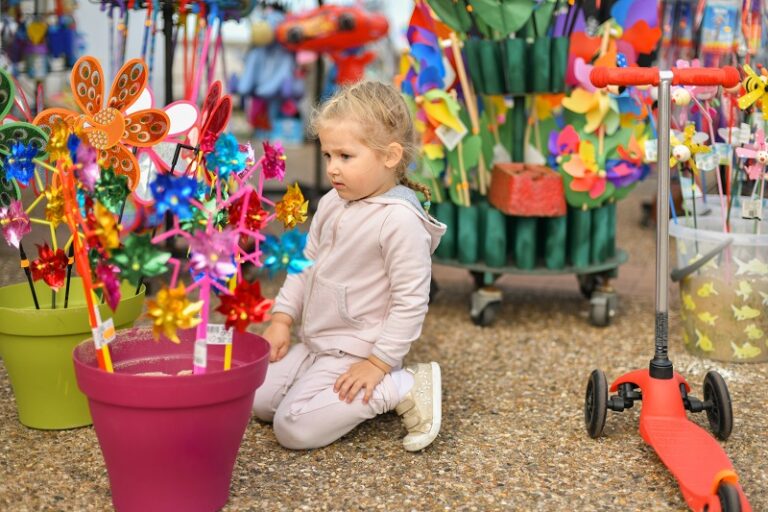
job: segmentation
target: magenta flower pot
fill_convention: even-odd
[[[78,345],[73,354],[78,385],[87,397],[94,426],[108,471],[114,507],[119,511],[217,511],[227,503],[232,472],[241,441],[250,418],[254,394],[265,378],[269,356],[269,345],[262,337],[248,333],[235,333],[231,370],[223,371],[224,346],[209,346],[208,371],[205,375],[176,375],[180,371],[192,369],[194,330],[180,332],[181,344],[163,340],[155,343],[149,329],[132,329],[119,332],[110,346],[115,373],[108,373],[98,368],[92,341],[88,340]],[[170,376],[136,375],[148,372],[162,372]]]

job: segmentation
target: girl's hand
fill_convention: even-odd
[[[383,370],[376,366],[368,360],[365,360],[354,364],[342,375],[338,378],[334,386],[334,392],[338,392],[340,400],[351,403],[362,388],[366,388],[363,400],[364,405],[368,403],[376,386],[381,382],[386,374]]]
[[[273,316],[272,321],[262,335],[270,343],[270,362],[278,361],[284,357],[290,346],[292,318],[282,313],[278,313]]]

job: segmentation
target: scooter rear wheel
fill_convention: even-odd
[[[733,425],[733,416],[731,400],[725,381],[718,372],[712,370],[706,374],[703,385],[703,395],[704,401],[712,401],[712,406],[706,410],[711,430],[716,437],[722,440],[727,440],[731,433]]]
[[[588,434],[591,438],[597,438],[601,436],[605,423],[607,410],[608,390],[607,381],[604,372],[596,368],[590,375],[586,390],[584,412],[585,423]]]
[[[740,495],[737,488],[732,484],[725,482],[721,482],[718,488],[718,495],[720,502],[722,512],[741,512],[742,509],[741,504]]]

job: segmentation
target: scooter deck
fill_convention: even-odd
[[[701,510],[708,496],[716,495],[719,483],[723,480],[735,483],[736,476],[733,466],[722,447],[707,431],[685,418],[651,416],[640,419],[640,435],[656,452],[661,460],[675,477],[688,504],[694,510]],[[742,499],[742,512],[748,512],[751,508],[739,488]]]

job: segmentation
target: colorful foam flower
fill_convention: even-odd
[[[269,311],[273,305],[273,301],[263,297],[261,293],[259,280],[252,283],[245,281],[241,281],[237,286],[231,295],[221,295],[221,303],[216,310],[226,316],[225,325],[227,329],[234,327],[237,331],[244,332],[250,323],[261,323],[267,319]]]
[[[222,179],[227,180],[232,173],[239,174],[245,169],[247,155],[240,150],[240,145],[232,134],[227,133],[220,136],[215,143],[213,152],[209,153],[206,158],[206,164],[209,170],[216,169],[218,176]]]
[[[297,229],[286,232],[279,238],[273,235],[266,235],[266,239],[262,242],[261,246],[264,256],[263,266],[269,273],[270,277],[274,276],[278,271],[285,270],[290,274],[295,274],[300,273],[313,264],[313,261],[306,258],[304,254],[307,238],[307,234],[302,232]]]
[[[567,125],[564,129],[558,132],[554,131],[550,133],[548,144],[549,158],[549,165],[553,168],[557,166],[558,158],[562,155],[567,155],[577,152],[580,139],[572,125]]]
[[[38,258],[31,263],[30,267],[32,278],[36,281],[41,279],[56,292],[64,283],[68,259],[64,251],[60,248],[53,252],[46,242],[42,245],[37,244],[38,250]]]
[[[285,175],[286,159],[283,148],[280,142],[272,144],[268,141],[263,141],[264,158],[262,162],[262,168],[265,178],[270,179],[275,179],[282,181]]]
[[[136,102],[146,87],[148,78],[148,68],[142,59],[132,59],[125,63],[118,72],[105,102],[105,75],[98,60],[88,55],[79,59],[73,67],[70,80],[74,98],[82,113],[60,108],[46,109],[35,117],[34,124],[51,128],[53,140],[55,127],[59,121],[63,121],[86,139],[90,145],[99,151],[99,158],[121,175],[127,176],[131,190],[139,183],[139,167],[136,157],[127,146],[144,147],[155,145],[165,138],[170,128],[170,120],[163,110],[151,108],[141,110],[128,114],[127,110]],[[67,136],[61,151],[69,152],[66,146]]]
[[[606,164],[606,177],[608,181],[618,188],[626,187],[644,178],[647,170],[647,166],[638,166],[629,162],[618,160],[609,160]]]
[[[121,296],[119,277],[120,269],[114,265],[100,261],[96,267],[95,272],[97,279],[102,283],[102,289],[109,307],[114,311],[117,309]]]
[[[5,167],[6,179],[15,179],[19,184],[28,185],[34,176],[35,164],[33,160],[38,155],[38,150],[34,145],[30,144],[26,145],[17,141],[11,147],[10,153],[5,159]]]
[[[8,244],[18,248],[21,240],[25,235],[31,232],[31,222],[23,207],[21,201],[13,200],[6,206],[0,206],[0,229],[2,229],[3,235]]]
[[[121,269],[121,277],[138,286],[142,277],[154,277],[167,271],[166,264],[170,257],[170,253],[161,251],[151,244],[150,234],[138,235],[132,233],[126,239],[122,247],[112,251],[111,261]]]
[[[595,199],[602,195],[606,187],[606,180],[605,171],[600,170],[595,158],[595,149],[593,144],[589,141],[581,141],[579,145],[579,151],[571,156],[570,160],[562,165],[563,170],[573,178],[570,184],[572,190],[578,192],[588,192],[591,199]]]
[[[297,183],[289,187],[281,200],[275,206],[276,216],[284,225],[288,229],[292,229],[298,224],[305,222],[307,219],[308,202],[304,197]]]
[[[573,112],[585,115],[587,121],[583,131],[586,133],[594,133],[601,125],[605,127],[605,133],[609,135],[613,134],[619,126],[618,106],[607,91],[601,89],[593,92],[577,87],[572,92],[570,96],[563,99],[562,103],[565,108]]]
[[[129,190],[126,176],[116,174],[113,169],[109,168],[103,170],[95,184],[94,189],[94,196],[100,202],[109,210],[114,213],[119,213],[122,206],[129,193]]]
[[[45,212],[46,220],[52,223],[53,227],[55,228],[64,220],[65,210],[65,204],[63,190],[62,186],[52,185],[45,190],[46,204]]]
[[[240,197],[232,203],[228,209],[228,221],[230,225],[237,227],[243,226],[250,231],[259,231],[264,227],[268,214],[262,207],[261,202],[257,194],[253,192],[248,192]],[[243,211],[246,202],[248,203],[247,210]]]
[[[209,232],[199,231],[191,237],[189,244],[191,254],[190,259],[191,267],[196,271],[200,272],[205,271],[213,280],[232,276],[236,272],[236,267],[231,259],[237,242],[237,234],[234,230],[224,229],[226,230]]]
[[[153,335],[156,340],[162,335],[175,343],[180,343],[177,333],[177,329],[186,329],[194,327],[199,324],[201,320],[198,316],[203,306],[203,301],[191,302],[187,297],[186,288],[182,282],[174,290],[165,287],[158,292],[156,299],[148,299],[147,304],[147,316],[153,321]]]
[[[162,219],[168,210],[181,220],[185,220],[190,219],[193,215],[192,207],[189,201],[195,198],[198,188],[198,183],[195,178],[184,176],[176,177],[170,174],[159,174],[150,186],[155,202],[155,219]]]

